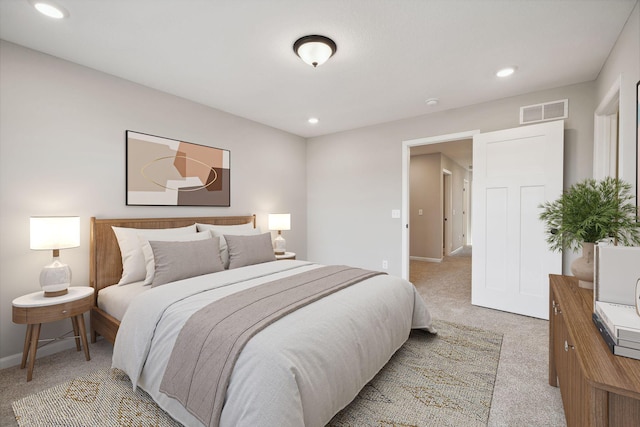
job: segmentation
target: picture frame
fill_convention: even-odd
[[[126,135],[126,206],[207,206],[230,207],[230,150],[223,149],[127,130]]]

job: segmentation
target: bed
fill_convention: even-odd
[[[185,381],[180,369],[191,364],[188,360],[177,364],[175,359],[180,349],[191,343],[182,336],[193,319],[220,300],[225,304],[243,292],[254,293],[286,282],[332,270],[348,271],[357,270],[350,267],[326,266],[299,260],[288,260],[261,262],[178,280],[153,288],[135,282],[125,286],[116,286],[122,275],[122,257],[112,226],[146,229],[183,227],[196,223],[222,226],[255,225],[255,216],[150,219],[91,219],[91,283],[96,291],[96,303],[91,312],[92,342],[99,335],[114,343],[113,366],[126,372],[134,386],[144,390],[175,419],[185,425],[256,426],[322,426],[352,401],[361,389],[380,370],[407,339],[412,328],[433,331],[427,307],[411,283],[393,276],[371,272],[366,277],[275,319],[250,337],[235,358],[226,383],[218,387],[224,390],[222,405],[209,416],[209,410],[216,405],[208,400],[211,393],[189,391],[188,397],[177,395],[167,385],[170,371],[195,391],[208,386],[207,369],[196,371]],[[110,306],[103,297],[113,291],[129,302],[125,311],[117,304]],[[234,256],[229,238],[229,262],[234,263]],[[194,399],[207,410],[194,409]],[[158,276],[163,266],[157,263]],[[189,351],[179,355],[189,357]]]

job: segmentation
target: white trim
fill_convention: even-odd
[[[617,173],[618,158],[617,147],[615,143],[617,139],[618,126],[621,126],[622,116],[619,115],[620,109],[620,100],[621,76],[619,76],[599,104],[594,114],[594,140],[593,163],[593,178],[600,179],[609,176],[615,177]],[[620,117],[620,124],[618,118],[618,117]]]
[[[410,260],[417,261],[432,262],[437,263],[441,263],[443,259],[443,258],[438,259],[438,258],[419,257],[415,256],[410,256]]]
[[[409,191],[410,148],[423,145],[473,138],[473,136],[480,133],[480,130],[473,130],[463,132],[403,141],[402,146],[402,223],[402,254],[401,258],[402,268],[402,278],[409,280],[409,237],[408,233]]]

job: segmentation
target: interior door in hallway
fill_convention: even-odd
[[[473,211],[472,224],[474,235],[472,266],[472,304],[533,317],[548,319],[548,273],[562,274],[562,258],[560,253],[551,252],[546,243],[543,224],[538,218],[540,211],[539,205],[548,200],[555,200],[563,191],[563,151],[564,121],[552,122],[475,135],[473,144],[474,174],[472,196]]]

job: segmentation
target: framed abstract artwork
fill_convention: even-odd
[[[230,151],[222,149],[126,130],[126,205],[165,206],[230,206]]]

